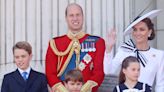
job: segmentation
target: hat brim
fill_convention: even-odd
[[[162,11],[160,10],[152,10],[152,11],[140,17],[134,21],[126,28],[124,32],[124,36],[130,34],[132,31],[132,27],[134,26],[141,21],[146,18],[148,18],[152,19],[158,15],[160,15],[158,14]]]

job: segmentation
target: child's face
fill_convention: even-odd
[[[80,92],[81,86],[82,88],[83,83],[78,81],[74,82],[76,81],[67,81],[69,82],[65,83],[65,87],[70,91],[68,92]]]
[[[32,57],[32,55],[29,55],[28,52],[23,49],[15,49],[14,52],[14,60],[18,68],[23,69],[21,70],[26,70],[29,66],[30,61]]]
[[[123,69],[124,75],[125,73],[126,80],[137,81],[138,81],[138,79],[140,71],[140,64],[137,62],[133,62],[129,63],[129,66],[125,69]]]

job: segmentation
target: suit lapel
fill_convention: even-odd
[[[22,85],[26,84],[25,83],[24,79],[23,78],[19,72],[18,69],[14,72],[13,77],[16,81]]]
[[[34,82],[38,76],[36,72],[35,71],[31,69],[29,77],[27,81],[27,83],[28,87],[32,86]]]

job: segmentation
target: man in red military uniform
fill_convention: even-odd
[[[81,70],[85,82],[81,89],[81,92],[96,92],[98,88],[102,82],[104,78],[103,65],[103,61],[105,46],[104,40],[101,38],[96,36],[92,36],[90,35],[85,33],[82,27],[83,25],[83,13],[82,9],[79,4],[72,3],[67,6],[65,13],[66,20],[68,25],[68,29],[69,29],[67,34],[59,37],[56,37],[51,40],[50,39],[49,45],[46,56],[46,74],[48,81],[48,83],[54,92],[68,92],[67,90],[63,85],[62,81],[64,81],[64,76],[66,72],[75,68]]]

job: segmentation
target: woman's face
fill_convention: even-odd
[[[140,22],[133,27],[133,30],[132,35],[137,45],[138,44],[147,43],[148,39],[148,38],[151,34],[152,30],[149,30],[147,24],[146,23],[141,21],[142,22]]]

